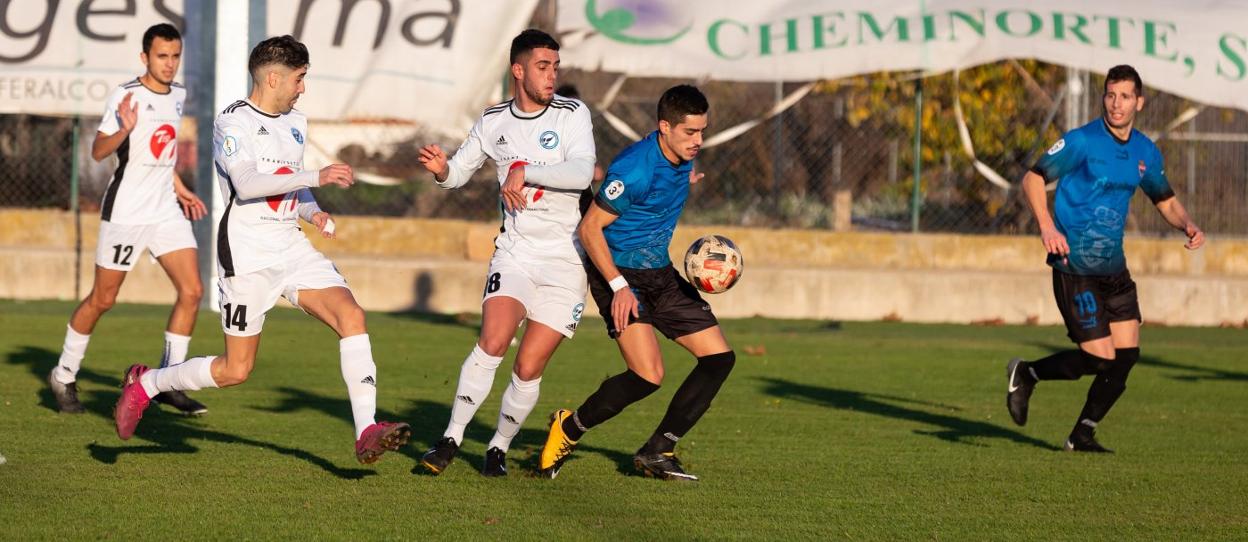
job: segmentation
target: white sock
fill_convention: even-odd
[[[211,366],[216,356],[202,356],[190,359],[180,364],[168,367],[149,370],[140,377],[140,382],[149,398],[166,391],[193,391],[205,388],[214,388],[218,387],[212,376]]]
[[[165,344],[164,353],[160,367],[164,368],[180,364],[185,361],[191,337],[166,331],[164,335],[165,337]]]
[[[357,441],[365,429],[375,423],[377,398],[376,369],[371,350],[371,343],[368,333],[344,338],[340,340],[340,360],[342,376],[346,384],[355,426],[355,436]]]
[[[479,345],[474,345],[472,352],[467,356],[462,367],[452,408],[451,419],[443,436],[453,438],[457,444],[462,444],[464,431],[475,415],[476,411],[488,396],[493,383],[495,372],[503,358],[489,355],[481,349]]]
[[[513,373],[511,383],[503,394],[497,429],[489,444],[489,448],[497,447],[505,452],[538,401],[541,377],[528,381],[520,380],[519,376]]]
[[[90,335],[84,335],[77,332],[71,326],[67,325],[67,331],[63,345],[62,353],[59,359],[54,378],[62,384],[68,384],[76,381],[76,375],[79,370],[89,342]]]

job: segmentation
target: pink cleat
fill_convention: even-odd
[[[150,403],[150,399],[141,384],[140,377],[150,369],[138,363],[128,368],[123,379],[122,386],[123,390],[114,410],[114,417],[118,436],[123,440],[128,440],[134,433],[144,411]]]
[[[411,433],[410,426],[405,423],[379,422],[371,425],[363,431],[355,446],[357,459],[362,464],[370,464],[376,462],[385,451],[396,451],[408,441]]]

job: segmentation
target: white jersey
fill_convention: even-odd
[[[294,110],[284,114],[267,114],[248,101],[240,100],[228,107],[214,120],[214,163],[219,177],[220,189],[227,203],[218,228],[217,248],[219,276],[227,278],[268,268],[285,261],[288,251],[310,244],[298,226],[299,217],[310,221],[312,214],[320,210],[308,188],[319,185],[319,171],[303,171],[304,146],[307,126],[306,117]]]
[[[596,156],[589,110],[581,101],[555,95],[550,105],[536,113],[525,114],[516,108],[512,100],[487,108],[449,162],[448,177],[440,186],[451,189],[462,186],[487,158],[494,160],[500,187],[514,163],[525,162],[526,198],[527,207],[519,212],[504,212],[502,231],[495,241],[496,248],[523,256],[560,259],[579,264],[581,251],[576,232],[584,207],[593,197],[588,190],[592,179]]]
[[[167,93],[158,93],[145,86],[137,78],[119,86],[109,95],[98,131],[106,136],[116,134],[121,128],[118,109],[125,96],[131,94],[131,106],[137,104],[137,121],[133,130],[116,150],[117,166],[109,182],[101,203],[101,220],[118,224],[137,225],[154,224],[183,217],[174,192],[173,177],[177,154],[177,130],[180,125],[186,90],[181,84],[173,83]]]

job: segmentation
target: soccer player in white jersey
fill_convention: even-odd
[[[590,114],[585,104],[554,94],[559,64],[559,44],[545,32],[529,29],[513,39],[510,56],[514,98],[485,110],[451,160],[436,144],[422,147],[419,158],[443,189],[463,186],[488,157],[495,162],[503,209],[503,224],[487,274],[482,305],[483,323],[480,338],[462,365],[449,423],[443,437],[422,457],[422,466],[437,475],[451,463],[463,441],[464,431],[493,386],[494,375],[520,324],[528,319],[515,361],[511,383],[503,394],[497,431],[489,443],[482,475],[506,476],[505,456],[512,440],[536,404],[543,370],[563,338],[573,336],[583,312],[587,285],[576,234],[577,225],[591,197],[588,191],[596,159]]]
[[[123,281],[146,249],[155,257],[174,285],[178,295],[165,331],[162,367],[184,362],[203,291],[197,266],[197,247],[189,219],[201,219],[207,211],[202,201],[184,186],[174,171],[177,154],[177,133],[186,96],[185,88],[173,80],[181,63],[182,39],[176,27],[160,23],[145,30],[140,59],[147,68],[144,74],[115,88],[106,101],[106,108],[92,147],[92,157],[98,161],[115,154],[118,164],[103,196],[93,289],[75,310],[69,322],[61,356],[47,379],[61,412],[78,414],[84,411],[77,395],[76,379],[93,330],[102,315],[113,307]],[[208,409],[180,392],[168,392],[153,398],[189,414],[200,415]]]
[[[317,204],[309,188],[329,185],[350,186],[355,181],[350,166],[335,163],[318,171],[303,171],[307,119],[292,107],[304,90],[304,77],[310,64],[307,47],[287,35],[264,40],[252,50],[248,64],[254,86],[248,99],[233,103],[214,122],[214,162],[227,205],[220,222],[217,243],[221,315],[225,336],[225,355],[193,358],[177,366],[151,370],[137,363],[126,370],[123,393],[114,411],[118,434],[123,440],[131,437],[151,396],[170,390],[191,390],[238,385],[246,381],[254,365],[266,314],[281,296],[330,327],[340,336],[340,363],[354,418],[357,460],[364,464],[375,462],[386,450],[395,450],[406,442],[411,430],[406,423],[375,422],[377,376],[363,311],[331,261],[315,250],[297,225],[300,218],[316,227],[324,237],[334,238],[333,220]]]

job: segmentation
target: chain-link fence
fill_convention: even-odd
[[[708,177],[694,188],[685,216],[687,222],[768,227],[911,231],[915,208],[915,110],[921,106],[918,231],[1009,234],[1035,231],[1017,184],[1028,166],[1064,131],[1094,119],[1099,113],[1102,78],[1032,61],[1007,61],[918,80],[908,74],[878,74],[818,83],[796,104],[732,139],[702,151],[697,166]],[[318,190],[320,204],[334,213],[497,220],[497,183],[488,164],[461,190],[445,191],[434,186],[417,159],[419,145],[436,142],[452,152],[460,139],[440,137],[410,122],[314,123],[309,140],[326,158],[350,163],[369,181],[347,190]],[[1248,235],[1248,113],[1204,106],[1147,88],[1145,109],[1137,118],[1137,128],[1158,140],[1173,188],[1196,220],[1211,234]],[[77,172],[83,211],[95,208],[111,173],[111,160],[93,162],[87,153],[99,120],[0,115],[0,207],[71,207],[71,182]],[[764,118],[770,109],[803,84],[699,82],[712,105],[710,136],[741,123]],[[683,80],[626,79],[605,110],[642,136],[654,127],[655,102],[664,89]],[[577,85],[581,98],[596,109],[619,78],[616,74],[565,70],[560,81]],[[633,140],[595,111],[595,139],[602,167]],[[1170,230],[1141,194],[1135,202],[1127,228],[1133,233],[1156,234]],[[193,146],[180,144],[181,169],[188,176]],[[75,122],[80,135],[76,163],[73,150]],[[988,178],[995,173],[1006,182],[1004,188]],[[964,123],[970,144],[958,134]],[[981,163],[978,170],[967,147]]]

